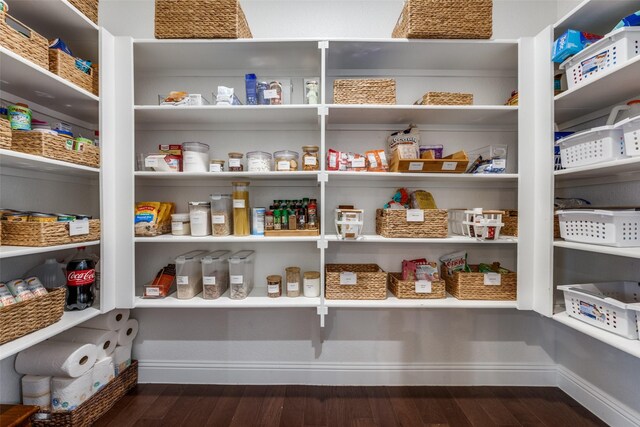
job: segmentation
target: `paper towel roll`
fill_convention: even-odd
[[[115,369],[114,362],[112,357],[107,357],[97,360],[93,368],[93,374],[92,387],[93,393],[97,392],[109,382],[114,379],[115,375]]]
[[[81,325],[82,327],[115,331],[122,328],[128,319],[130,313],[128,309],[116,309],[88,320]]]
[[[96,360],[97,350],[96,346],[92,344],[88,344],[48,341],[44,341],[18,353],[15,362],[15,368],[18,373],[35,375],[54,376],[79,377],[88,371],[94,364]]]
[[[117,346],[115,352],[114,350],[113,358],[115,366],[116,375],[118,375],[128,367],[131,365],[131,360],[132,344],[125,346]]]
[[[51,383],[51,408],[53,412],[66,412],[74,409],[88,399],[92,394],[92,387],[93,369],[91,369],[78,378],[58,377],[53,377]]]
[[[97,360],[111,355],[115,349],[118,339],[118,333],[115,331],[88,328],[80,327],[76,327],[59,334],[51,338],[51,340],[56,341],[79,343],[87,343],[96,345],[97,349]]]
[[[39,396],[51,393],[50,385],[51,377],[49,376],[29,375],[25,375],[21,378],[22,390],[22,395],[34,397]]]
[[[133,319],[128,319],[124,325],[118,332],[118,346],[125,346],[131,344],[137,335],[139,327],[137,320]]]
[[[39,406],[41,411],[50,411],[51,407],[51,396],[50,392],[45,394],[37,397],[23,396],[22,401],[23,405],[28,405]]]

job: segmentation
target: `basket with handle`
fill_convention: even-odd
[[[325,267],[325,296],[327,299],[340,300],[379,300],[386,299],[387,293],[387,274],[377,264],[327,264]]]
[[[48,293],[38,297],[0,308],[0,323],[2,327],[0,330],[0,345],[12,341],[35,331],[42,329],[55,323],[60,320],[64,312],[66,292],[64,288],[55,288],[53,289],[47,289]]]
[[[513,272],[503,274],[493,273],[484,273],[478,272],[478,265],[470,265],[472,272],[456,272],[449,274],[446,267],[442,264],[441,269],[441,277],[445,280],[447,292],[456,298],[462,300],[516,300],[517,296],[517,274]],[[499,267],[499,263],[494,263],[494,267]]]
[[[0,45],[19,55],[24,58],[29,60],[43,68],[48,70],[48,40],[4,11],[0,11]]]

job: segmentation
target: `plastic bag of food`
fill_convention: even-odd
[[[367,170],[371,172],[384,172],[388,171],[388,165],[386,157],[384,150],[372,150],[365,152],[368,164]]]
[[[411,124],[406,130],[393,133],[387,138],[387,141],[390,157],[393,157],[397,150],[400,159],[419,159],[420,130],[415,125]]]

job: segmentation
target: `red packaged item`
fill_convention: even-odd
[[[347,163],[347,171],[354,171],[359,172],[367,170],[367,162],[366,157],[360,154],[350,152],[346,153],[347,159],[346,157]]]
[[[331,149],[329,149],[327,153],[327,170],[332,171],[346,170],[346,165],[341,169],[342,164],[341,159],[341,152]]]
[[[159,152],[164,154],[171,155],[173,159],[177,158],[179,163],[179,171],[181,172],[183,171],[182,152],[182,146],[179,144],[159,144]]]
[[[371,172],[384,172],[388,171],[388,165],[385,152],[384,150],[370,150],[365,153],[367,160],[368,165],[367,170]]]
[[[145,285],[143,298],[166,298],[172,291],[172,287],[175,280],[176,273],[175,264],[169,264],[159,271],[153,281],[149,284]]]
[[[411,261],[404,260],[402,264],[402,274],[403,280],[409,280],[413,281],[418,280],[424,280],[435,281],[439,280],[438,267],[436,262],[431,262],[423,258],[422,259],[410,260]]]

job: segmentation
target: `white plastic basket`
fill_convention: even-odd
[[[629,304],[628,307],[631,310],[635,312],[639,339],[640,337],[640,302],[638,303]]]
[[[589,165],[602,162],[610,161],[626,157],[624,140],[622,128],[614,126],[602,126],[571,135],[558,141],[560,148],[561,161],[564,168],[570,168]]]
[[[503,211],[498,211],[484,210],[479,208],[469,210],[449,209],[449,229],[452,233],[472,237],[483,240],[495,240],[499,239],[501,229],[504,225],[502,218]]]
[[[618,123],[617,126],[622,129],[625,148],[625,154],[628,156],[640,156],[640,116],[629,118]]]
[[[558,286],[558,289],[564,292],[566,310],[570,317],[575,318],[592,325],[629,339],[638,339],[638,325],[636,317],[636,312],[631,304],[640,302],[640,282],[606,282],[601,283],[578,284]]]
[[[561,237],[568,241],[618,247],[627,247],[640,246],[640,211],[632,210],[619,210],[615,211],[607,210],[575,209],[577,210],[560,210],[556,212],[559,217]]]
[[[565,69],[567,78],[568,88],[570,90],[574,87],[589,82],[603,72],[623,64],[627,61],[640,53],[640,28],[636,27],[623,27],[610,33],[600,40],[568,59],[560,65],[560,69]]]

